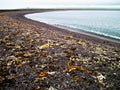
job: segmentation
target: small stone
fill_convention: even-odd
[[[1,76],[0,77],[0,83],[6,79]]]
[[[66,39],[73,39],[73,36],[67,36]]]
[[[53,75],[57,72],[46,72],[50,75]]]
[[[52,45],[48,43],[46,44],[45,44],[41,46],[38,47],[39,49],[43,49],[50,48]]]
[[[42,56],[45,57],[49,56],[48,55],[47,51],[43,51],[45,52],[42,52]]]
[[[31,57],[33,55],[29,52],[25,52],[24,57]]]
[[[97,78],[99,82],[99,83],[103,84],[103,80],[107,78],[101,74],[100,73],[98,77],[97,75]]]
[[[42,77],[47,77],[48,75],[48,73],[43,71],[44,72],[40,72],[39,76]]]
[[[50,87],[48,90],[57,90],[57,89],[51,86]]]

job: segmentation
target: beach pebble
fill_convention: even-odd
[[[104,79],[106,79],[106,77],[99,73],[99,76],[98,74],[97,78],[99,82],[99,83],[103,84]]]
[[[48,90],[57,90],[57,89],[51,86],[50,86]]]

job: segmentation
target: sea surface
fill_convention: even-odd
[[[64,27],[73,28],[74,31],[76,32],[83,31],[99,35],[106,36],[111,38],[118,39],[120,40],[120,11],[95,11],[83,10],[79,11],[81,10],[77,10],[75,11],[57,11],[49,12],[37,13],[25,15],[25,17],[42,22],[47,23],[53,25],[59,25]]]

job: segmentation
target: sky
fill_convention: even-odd
[[[1,0],[0,3],[0,9],[13,9],[28,8],[77,8],[84,7],[82,8],[87,7],[107,7],[120,8],[120,0]]]

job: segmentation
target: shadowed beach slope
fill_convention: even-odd
[[[33,11],[20,11],[6,12],[0,13],[0,90],[119,90],[120,88],[120,42],[111,39],[99,37],[94,35],[82,33],[82,32],[78,33],[72,32],[68,30],[63,29],[28,19],[23,16],[26,14],[38,12],[52,11],[54,10],[35,10]]]

